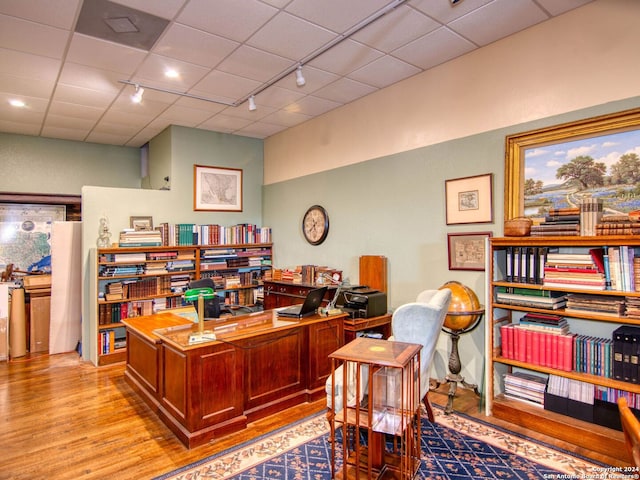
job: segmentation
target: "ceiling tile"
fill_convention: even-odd
[[[377,20],[374,23],[355,33],[352,38],[357,41],[387,53],[438,28],[440,24],[421,13],[413,9],[407,8],[398,8]]]
[[[351,73],[348,77],[361,82],[379,88],[383,88],[404,79],[421,72],[422,70],[416,67],[391,56],[384,56]]]
[[[256,122],[246,127],[238,130],[235,132],[235,134],[257,138],[265,138],[275,134],[288,128],[283,126],[261,122]]]
[[[0,44],[4,48],[20,51],[51,58],[62,59],[68,40],[71,35],[69,31],[54,27],[40,24],[30,21],[4,15],[0,15]]]
[[[159,115],[151,124],[152,125],[157,122],[172,124],[190,127],[195,127],[212,116],[212,113],[203,110],[185,107],[177,105],[171,105]]]
[[[200,81],[210,70],[201,66],[171,58],[155,54],[149,54],[138,69],[132,76],[130,80],[142,83],[148,83],[152,86],[164,87],[169,89],[186,91]],[[168,69],[172,69],[179,73],[178,78],[170,78],[166,77],[165,73]]]
[[[49,121],[49,116],[54,115],[93,121],[95,123],[100,117],[104,111],[103,109],[90,107],[87,106],[57,101],[52,101],[48,111],[49,115],[47,119]]]
[[[115,3],[118,3],[129,7],[138,10],[167,19],[173,19],[182,7],[188,0],[164,0],[160,1],[156,0],[111,0]]]
[[[94,130],[86,137],[85,141],[88,142],[104,144],[113,145],[124,145],[130,140],[130,136],[126,134],[116,134],[108,132],[98,131]]]
[[[11,92],[16,96],[22,96],[43,98],[45,99],[50,97],[56,82],[52,80],[44,80],[28,77],[20,77],[3,73],[0,73],[0,92]]]
[[[285,8],[289,12],[336,32],[341,33],[352,27],[390,3],[390,0],[350,0],[346,2],[343,0],[325,0],[321,1],[295,0]]]
[[[70,63],[66,63],[62,70],[59,81],[62,84],[79,87],[100,92],[116,94],[124,87],[117,81],[122,78],[122,74],[92,67]]]
[[[456,19],[495,0],[464,0],[454,4],[449,1],[417,0],[410,0],[408,4],[444,25]]]
[[[335,38],[335,34],[286,13],[280,13],[252,36],[247,42],[248,44],[292,60],[302,59]]]
[[[89,132],[96,122],[97,119],[91,120],[74,116],[58,115],[49,113],[46,117],[45,128],[53,128],[76,129]]]
[[[179,15],[176,21],[235,41],[244,41],[269,20],[278,10],[257,0],[217,0],[213,3],[209,0],[190,0]]]
[[[310,94],[319,89],[335,81],[341,77],[328,71],[312,67],[311,65],[306,65],[301,69],[306,82],[304,86],[300,87],[297,85],[294,71],[280,80],[274,85],[307,94]]]
[[[377,89],[371,86],[363,84],[347,78],[341,78],[335,82],[315,92],[313,95],[340,103],[348,103],[356,99],[369,94],[377,90]]]
[[[84,141],[91,129],[86,129],[74,127],[72,128],[57,127],[53,126],[45,125],[42,130],[42,136],[47,137],[75,141]]]
[[[342,105],[341,103],[309,95],[289,105],[285,109],[287,111],[314,116],[320,115],[329,111]]]
[[[274,86],[255,96],[255,101],[258,106],[263,105],[275,108],[282,108],[304,96],[304,94],[300,90],[296,91],[275,86]]]
[[[299,113],[289,112],[282,110],[278,111],[263,118],[263,122],[290,127],[302,123],[312,118],[311,116]]]
[[[62,63],[60,60],[0,48],[0,73],[4,73],[19,77],[25,77],[37,79],[46,82],[55,82],[61,69]]]
[[[101,108],[103,109],[109,106],[117,96],[118,90],[113,90],[108,92],[104,91],[95,90],[73,85],[58,84],[53,98],[53,102],[57,101],[89,107]]]
[[[70,30],[73,26],[76,14],[79,11],[82,0],[4,0],[0,2],[0,13],[14,16],[43,24]]]
[[[537,0],[538,4],[539,4],[547,11],[553,15],[559,15],[563,13],[572,9],[577,8],[586,4],[593,0],[564,0],[560,2],[556,0]]]
[[[241,46],[223,61],[218,67],[221,71],[262,82],[266,82],[292,66],[292,61],[273,54],[247,46]]]
[[[193,87],[192,93],[200,94],[204,96],[210,95],[214,99],[214,92],[216,98],[227,99],[232,102],[248,94],[252,91],[260,86],[260,82],[218,71],[213,71]]]
[[[67,55],[67,61],[80,64],[120,73],[128,76],[132,74],[140,65],[147,55],[145,51],[137,49],[76,33],[73,36]]]
[[[449,23],[451,29],[480,46],[488,44],[548,19],[543,10],[530,0],[494,0],[494,1],[472,12]]]
[[[326,52],[310,63],[312,66],[332,72],[341,75],[347,75],[370,62],[383,55],[380,51],[375,50],[363,44],[350,40],[346,40],[333,48],[328,52]]]
[[[153,52],[163,56],[181,60],[206,67],[213,67],[217,65],[228,55],[240,45],[238,42],[233,41],[180,24],[173,24],[167,30],[164,35],[153,48]],[[197,48],[193,47],[197,44]]]
[[[229,133],[249,125],[252,121],[238,117],[234,117],[222,114],[219,114],[199,124],[199,128],[209,129],[211,130],[225,132]]]
[[[469,52],[476,48],[473,44],[445,27],[441,27],[435,31],[428,34],[400,48],[393,52],[393,56],[398,58],[423,69],[428,69]]]

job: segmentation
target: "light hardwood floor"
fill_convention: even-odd
[[[27,357],[0,363],[0,480],[117,479],[148,479],[216,453],[326,408],[324,401],[298,406],[252,424],[246,429],[190,450],[184,447],[126,383],[123,374],[124,364],[97,368],[80,360],[76,353]],[[459,389],[454,404],[454,410],[482,418],[478,399],[470,390]],[[445,405],[447,385],[430,394],[434,403]],[[576,450],[571,445],[525,432],[568,450]],[[597,460],[613,465],[623,465],[622,461],[594,455]],[[578,450],[581,455],[590,455],[588,451]]]

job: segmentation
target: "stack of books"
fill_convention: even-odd
[[[625,297],[625,316],[631,318],[635,318],[640,319],[640,297]]]
[[[566,304],[566,295],[564,292],[514,287],[507,287],[501,286],[496,288],[496,302],[504,304],[546,309],[554,310],[564,308]]]
[[[636,235],[640,234],[640,219],[635,216],[631,217],[627,214],[607,214],[601,216],[600,220],[595,227],[595,235]]]
[[[621,297],[605,295],[594,295],[570,293],[567,297],[566,311],[576,313],[595,313],[601,315],[611,315],[617,317],[624,316],[626,305],[625,298]]]
[[[544,402],[544,394],[547,382],[545,378],[529,373],[521,372],[505,373],[504,380],[505,388],[504,393],[505,397],[527,402],[537,406],[543,406]]]
[[[600,221],[603,214],[603,200],[591,197],[582,198],[579,209],[580,211],[580,236],[596,236],[596,226]]]
[[[605,276],[601,266],[597,265],[594,259],[595,251],[588,253],[548,253],[544,267],[544,271],[543,286],[554,288],[574,288],[594,290],[605,290],[606,286]]]
[[[129,229],[127,229],[120,232],[119,241],[119,247],[137,247],[158,246],[162,246],[162,238],[160,232],[156,230],[142,231],[136,231]]]
[[[550,209],[548,213],[544,216],[544,221],[536,225],[532,225],[530,236],[578,236],[580,233],[580,208],[558,208],[556,209]]]

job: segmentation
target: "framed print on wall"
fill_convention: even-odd
[[[481,223],[491,223],[493,220],[492,197],[492,180],[493,174],[482,175],[453,179],[445,181],[446,209],[446,221],[447,225],[458,224]]]
[[[485,270],[485,245],[486,239],[492,236],[492,232],[475,232],[471,233],[448,233],[448,254],[449,270],[474,270],[481,271]]]
[[[616,113],[590,118],[512,135],[506,137],[504,218],[507,220],[522,216],[533,217],[543,217],[552,209],[572,208],[579,207],[582,198],[587,197],[601,199],[606,213],[625,213],[640,209],[640,193],[637,188],[640,178],[640,108]]]
[[[242,177],[243,171],[240,169],[194,165],[194,211],[218,211],[241,212],[243,208],[242,203]]]

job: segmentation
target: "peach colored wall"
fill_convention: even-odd
[[[597,0],[591,3],[382,90],[300,125],[266,139],[264,154],[264,181],[266,185],[417,148],[633,96],[640,95],[640,64],[637,60],[640,35],[637,25],[640,15],[640,0]]]

